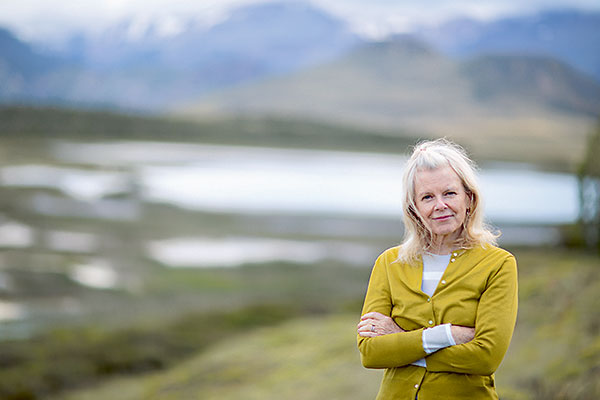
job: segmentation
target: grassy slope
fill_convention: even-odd
[[[342,315],[333,317],[318,317],[299,319],[275,328],[264,328],[230,341],[219,343],[208,351],[165,373],[146,377],[142,379],[124,379],[98,389],[84,392],[78,392],[64,398],[70,400],[91,400],[107,398],[116,398],[124,400],[143,399],[251,399],[324,399],[372,398],[377,389],[381,375],[381,371],[367,371],[362,368],[355,345],[355,316]]]
[[[50,394],[87,385],[94,385],[122,375],[137,375],[174,366],[195,353],[213,346],[213,340],[220,341],[245,331],[302,316],[342,312],[360,307],[357,294],[363,292],[369,274],[367,268],[351,268],[329,262],[318,265],[298,265],[278,263],[227,269],[173,269],[157,268],[146,276],[147,283],[143,297],[128,297],[118,292],[105,292],[103,297],[97,296],[100,303],[111,303],[104,312],[84,315],[62,326],[49,329],[28,339],[0,341],[0,399],[44,399]]]
[[[128,378],[112,381],[105,385],[65,395],[60,400],[91,400],[111,398],[127,400],[200,398],[205,399],[323,399],[374,398],[382,372],[362,370],[355,345],[354,326],[357,314],[342,314],[331,316],[300,318],[275,327],[262,328],[213,345],[210,349],[167,371],[139,378]],[[520,267],[520,308],[517,328],[509,352],[497,374],[498,390],[503,400],[538,399],[590,399],[600,390],[600,317],[597,313],[597,295],[600,291],[599,257],[574,252],[529,250],[516,252]]]
[[[511,385],[507,393],[522,393],[507,398],[526,398],[525,393],[536,399],[593,399],[600,393],[600,320],[598,296],[600,292],[600,257],[573,252],[567,253],[550,252],[544,255],[538,252],[517,254],[520,265],[520,306],[517,328],[512,344],[499,376]]]
[[[53,139],[85,141],[90,140],[138,140],[171,141],[233,145],[320,149],[333,149],[363,151],[402,152],[409,145],[414,144],[418,137],[415,132],[401,132],[377,131],[340,124],[331,124],[297,118],[243,117],[211,117],[190,121],[166,116],[132,115],[100,111],[91,111],[51,108],[37,108],[10,106],[0,108],[0,139],[5,142],[15,141],[19,143],[41,139]]]

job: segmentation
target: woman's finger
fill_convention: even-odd
[[[364,314],[361,318],[362,320],[369,319],[376,319],[383,315],[377,312],[370,312],[366,314]]]
[[[378,320],[372,318],[368,318],[360,321],[359,324],[373,324],[378,322]]]
[[[382,333],[373,331],[369,329],[370,330],[367,330],[359,331],[358,334],[363,337],[375,337],[382,336]]]
[[[365,321],[363,321],[358,325],[358,329],[362,329],[373,330],[375,326],[373,323],[369,323]]]
[[[386,318],[386,316],[378,312],[369,312],[361,317],[361,320],[370,319],[368,318],[379,320],[385,318]]]
[[[376,327],[375,325],[371,323],[367,323],[364,321],[358,324],[357,330],[359,333],[364,332],[369,332],[374,333],[376,329]]]
[[[370,326],[375,321],[370,319],[368,320],[360,321],[357,326],[360,328],[360,327],[365,326]]]

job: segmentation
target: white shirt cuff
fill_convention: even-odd
[[[446,347],[452,346],[456,344],[452,336],[450,326],[451,328],[451,324],[444,324],[442,325],[438,325],[434,327],[423,330],[422,337],[423,347],[426,353],[429,354]]]

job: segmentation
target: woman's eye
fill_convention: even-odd
[[[456,192],[450,191],[451,192],[447,192],[446,195],[456,195]]]
[[[430,195],[426,195],[422,197],[422,200],[428,200],[432,198],[432,196]]]

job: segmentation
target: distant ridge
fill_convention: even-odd
[[[526,115],[532,112],[553,113],[566,113],[591,117],[600,111],[600,84],[556,59],[539,56],[502,55],[484,56],[461,62],[452,60],[412,37],[402,36],[392,40],[364,45],[338,60],[287,76],[267,80],[207,96],[198,106],[199,110],[203,108],[228,112],[254,112],[308,114],[359,121],[364,120],[392,124],[399,123],[405,118],[486,114],[504,115],[508,113]]]
[[[582,153],[586,136],[600,108],[600,84],[561,62],[552,58],[511,55],[484,56],[465,61],[452,60],[412,37],[401,36],[388,41],[364,45],[336,61],[294,74],[219,92],[183,108],[182,113],[190,117],[214,113],[237,114],[261,114],[313,118],[394,132],[400,128],[405,132],[420,132],[427,137],[449,136],[469,144],[480,153],[509,152],[514,145],[511,140],[518,138],[524,160],[530,148],[541,150],[554,141],[566,142],[574,161]]]
[[[510,102],[517,98],[560,111],[587,114],[592,117],[600,113],[600,84],[588,76],[582,74],[562,62],[548,57],[525,55],[490,55],[478,57],[463,64],[462,69],[463,74],[472,82],[476,98],[486,101],[501,101]]]

